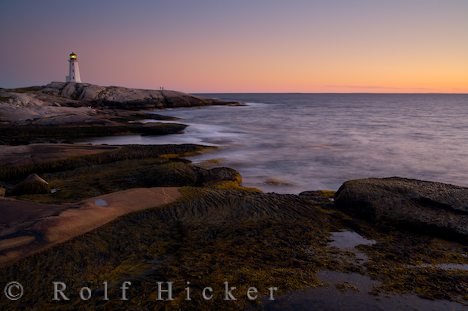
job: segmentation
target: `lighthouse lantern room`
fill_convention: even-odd
[[[78,55],[73,52],[69,55],[69,73],[66,77],[66,82],[74,82],[81,83],[80,73],[79,68],[77,56]]]

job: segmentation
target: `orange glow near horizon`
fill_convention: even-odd
[[[117,84],[146,88],[157,88],[161,85],[173,89],[181,89],[192,92],[372,92],[395,93],[468,93],[468,62],[460,63],[458,58],[448,59],[442,62],[435,57],[424,55],[419,56],[406,53],[404,57],[381,53],[374,60],[364,53],[360,56],[339,52],[316,51],[309,54],[297,55],[291,59],[291,53],[277,54],[273,53],[261,55],[261,51],[256,55],[250,52],[240,53],[236,51],[229,53],[229,48],[209,55],[209,51],[200,51],[205,57],[196,54],[190,59],[184,55],[164,64],[152,60],[150,56],[121,69],[132,75],[120,80],[121,74],[117,71],[113,75]],[[107,77],[99,73],[107,70],[99,70],[95,73],[97,83],[106,83]],[[83,68],[87,68],[84,62]],[[112,67],[111,62],[108,67]]]
[[[10,43],[2,47],[0,87],[9,87],[44,84],[54,80],[63,81],[67,70],[66,56],[73,50],[78,54],[83,82],[98,84],[157,89],[161,87],[189,92],[305,92],[468,93],[468,1],[400,0],[384,3],[368,0],[357,0],[352,3],[335,0],[299,0],[293,4],[275,0],[252,2],[241,0],[232,3],[204,0],[187,10],[181,10],[182,3],[144,1],[138,7],[123,1],[114,1],[112,6],[85,0],[75,8],[71,17],[79,21],[71,34],[67,31],[68,21],[62,17],[69,7],[65,4],[28,4],[27,10],[22,3],[0,3],[0,40]]]

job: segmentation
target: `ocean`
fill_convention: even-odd
[[[178,122],[190,125],[183,134],[160,136],[141,136],[137,135],[95,138],[91,142],[95,144],[146,144],[191,143],[220,146],[217,151],[190,158],[195,163],[213,163],[218,166],[227,166],[237,169],[243,175],[244,185],[256,187],[268,192],[293,193],[309,190],[327,189],[336,190],[346,180],[371,177],[387,177],[396,176],[444,182],[468,187],[468,95],[458,94],[201,94],[208,97],[242,101],[248,105],[242,107],[218,106],[158,110],[154,113],[180,118]]]

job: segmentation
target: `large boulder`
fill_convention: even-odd
[[[12,195],[37,194],[50,193],[49,183],[43,179],[36,174],[30,174],[26,179],[14,186],[11,192],[11,196]]]
[[[335,206],[348,213],[373,221],[391,223],[398,226],[402,226],[423,232],[450,237],[460,237],[464,240],[468,240],[468,188],[442,183],[392,177],[379,179],[373,178],[348,181],[343,184],[335,195]]]

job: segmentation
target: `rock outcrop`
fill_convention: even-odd
[[[168,163],[153,167],[146,170],[142,178],[144,181],[143,186],[151,187],[160,186],[208,186],[212,187],[224,182],[231,182],[239,186],[241,185],[242,179],[240,173],[233,169],[224,167],[208,169],[194,166],[189,163],[182,161],[173,161]]]
[[[231,168],[225,167],[218,167],[207,170],[199,168],[200,172],[199,171],[198,183],[202,185],[207,186],[213,185],[222,181],[230,181],[238,183],[240,185],[242,181],[242,178],[239,172]]]
[[[338,208],[348,213],[374,221],[388,222],[398,226],[402,226],[427,233],[439,235],[446,237],[460,237],[464,240],[468,240],[468,188],[439,183],[393,177],[380,179],[374,178],[348,181],[343,184],[335,195],[335,203]]]
[[[141,110],[151,109],[213,105],[240,105],[236,102],[228,102],[195,96],[175,91],[134,89],[114,86],[106,87],[84,83],[64,82],[53,82],[45,86],[13,89],[0,89],[0,144],[15,145],[33,143],[68,143],[74,140],[85,139],[92,137],[135,134],[148,135],[163,135],[180,133],[185,129],[186,125],[174,123],[140,122],[146,119],[152,119],[153,115]],[[162,117],[154,114],[154,119],[174,120],[170,116]]]
[[[160,90],[138,89],[114,86],[100,86],[86,83],[64,82],[53,82],[49,84],[41,87],[37,87],[14,89],[4,89],[0,90],[0,94],[3,102],[7,102],[14,105],[25,106],[49,106],[60,107],[64,106],[75,107],[85,107],[89,106],[98,107],[108,107],[133,110],[153,108],[183,107],[213,105],[235,105],[240,103],[234,102],[229,102],[196,96],[180,92],[169,90]]]
[[[42,124],[87,123],[102,123],[107,121],[97,117],[103,111],[95,111],[104,109],[135,110],[199,106],[212,105],[241,105],[237,102],[230,102],[196,96],[180,92],[168,90],[157,90],[137,89],[113,86],[100,86],[86,83],[64,82],[53,82],[45,86],[11,89],[0,89],[0,122],[32,122]]]

